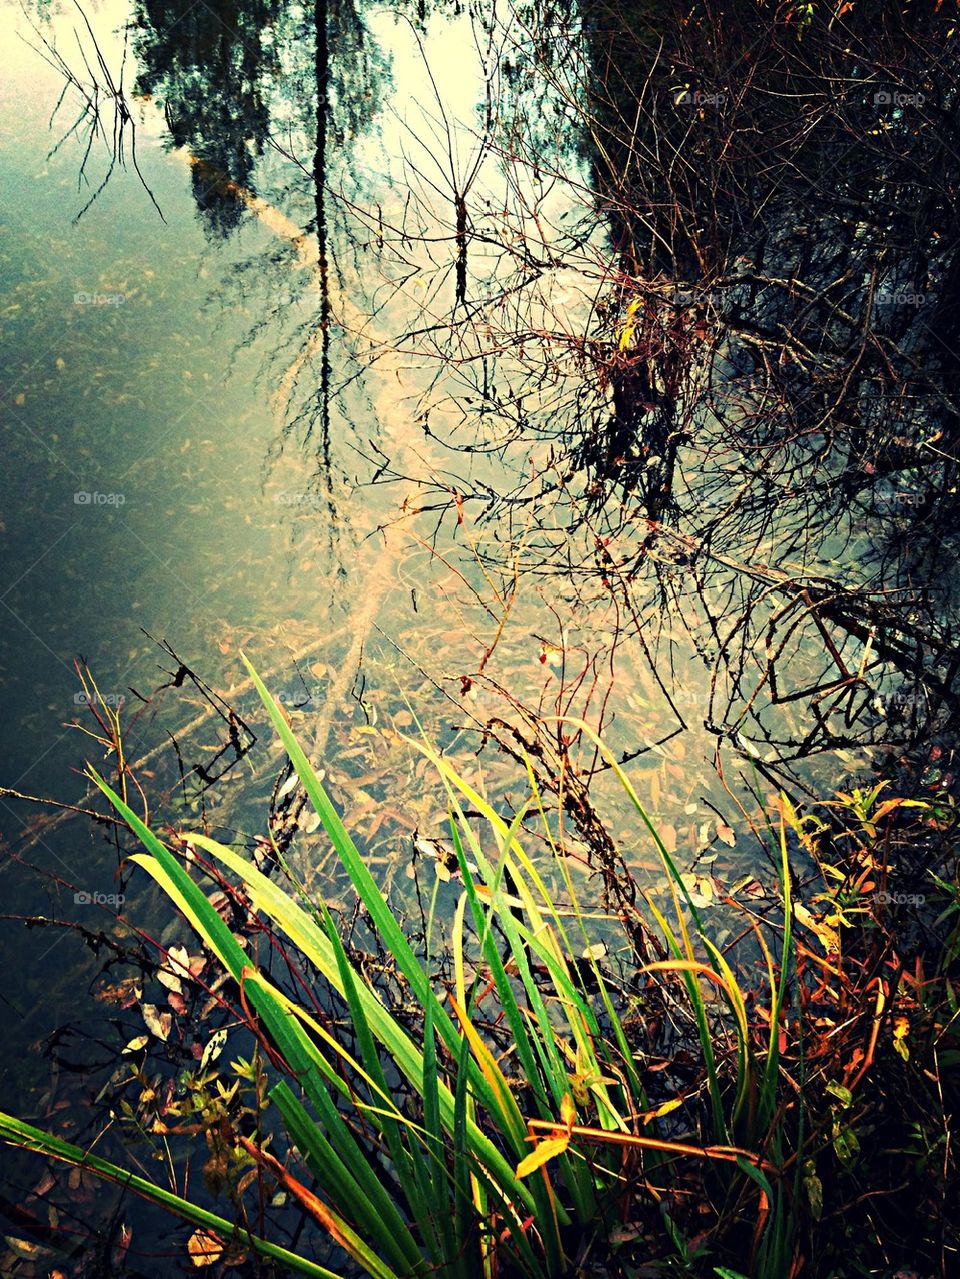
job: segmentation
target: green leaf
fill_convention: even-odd
[[[811,1215],[814,1221],[820,1221],[822,1217],[823,1205],[823,1188],[821,1180],[817,1175],[814,1163],[810,1161],[806,1161],[803,1166],[803,1184],[806,1192]]]
[[[851,1128],[838,1126],[834,1128],[833,1139],[833,1148],[843,1167],[851,1168],[859,1156],[860,1149],[858,1139]]]
[[[851,1091],[844,1086],[834,1081],[827,1082],[825,1091],[831,1095],[838,1099],[844,1109],[848,1108],[852,1105],[853,1097]]]

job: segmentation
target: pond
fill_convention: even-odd
[[[622,755],[670,850],[707,896],[772,875],[744,817],[773,790],[824,797],[846,780],[879,776],[953,723],[955,558],[948,524],[931,525],[924,487],[911,472],[859,468],[857,488],[810,423],[790,437],[757,425],[770,410],[726,321],[753,301],[749,262],[733,286],[651,272],[643,300],[624,247],[624,212],[600,177],[611,156],[594,109],[600,38],[591,6],[414,4],[108,0],[86,7],[38,2],[3,6],[0,287],[3,388],[2,777],[6,1037],[0,1101],[12,1111],[40,1092],[49,1111],[63,1063],[104,1073],[112,1045],[133,1037],[139,1010],[98,1009],[86,993],[104,966],[90,939],[135,940],[115,916],[167,926],[100,826],[39,811],[31,796],[90,806],[82,761],[112,768],[91,709],[119,710],[126,755],[162,821],[193,822],[250,844],[283,824],[284,766],[239,660],[246,652],[283,702],[381,877],[403,895],[414,855],[441,834],[445,806],[403,746],[378,734],[415,726],[467,764],[505,805],[522,788],[521,747],[547,746],[542,777],[557,781],[570,743],[535,717],[584,717]],[[626,865],[655,889],[658,863],[637,835],[608,775],[597,773],[588,791]],[[285,829],[308,880],[322,874],[293,816]],[[584,739],[570,747],[586,778],[596,763]],[[816,455],[816,480],[803,490],[793,476]],[[926,782],[950,790],[952,775],[936,767]]]

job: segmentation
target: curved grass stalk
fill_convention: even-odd
[[[266,1258],[278,1262],[292,1271],[316,1279],[341,1279],[336,1273],[276,1244],[256,1236],[214,1213],[200,1207],[183,1198],[92,1153],[62,1140],[11,1115],[0,1112],[0,1139],[21,1149],[30,1150],[92,1173],[99,1178],[130,1190],[147,1200],[192,1224],[212,1231],[226,1243],[231,1242],[253,1249]]]

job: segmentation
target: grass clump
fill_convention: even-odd
[[[673,909],[646,902],[663,943],[662,958],[640,963],[632,990],[615,980],[603,964],[565,861],[553,843],[532,768],[528,802],[509,823],[430,744],[410,742],[434,764],[447,793],[451,839],[462,885],[447,944],[452,976],[445,986],[433,976],[430,952],[419,954],[376,883],[281,711],[250,666],[256,688],[352,885],[372,936],[389,959],[393,986],[403,991],[402,1009],[346,944],[326,903],[271,879],[241,853],[199,833],[164,842],[96,772],[91,777],[143,846],[132,858],[167,894],[231,978],[237,1011],[271,1063],[268,1097],[281,1123],[219,1131],[239,1162],[292,1197],[334,1245],[324,1263],[382,1279],[411,1276],[563,1278],[595,1265],[607,1273],[756,1275],[772,1279],[798,1274],[804,1231],[820,1188],[814,1144],[837,1136],[808,1118],[787,830],[804,828],[787,803],[768,832],[783,896],[775,947],[758,921],[748,921],[766,975],[760,991],[744,991],[727,956],[711,941],[682,876],[623,770],[596,738],[660,855]],[[333,1270],[11,1116],[0,1116],[0,1137],[121,1183],[184,1218],[224,1248],[251,1248],[290,1272],[327,1277]],[[231,879],[298,979],[290,986],[253,959],[198,883],[197,866]],[[652,1100],[641,1024],[653,1008],[664,1014],[696,1067],[688,1090]],[[552,866],[547,876],[525,849],[525,815],[538,814]],[[829,1119],[850,1107],[852,1095],[838,1083],[823,1112]],[[783,1060],[787,1019],[792,1019],[790,1069]]]

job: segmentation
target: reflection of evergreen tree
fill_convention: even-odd
[[[311,54],[317,46],[315,21],[326,24],[325,59],[326,140],[335,148],[368,128],[383,97],[383,83],[389,73],[387,62],[368,34],[361,5],[352,0],[334,0],[301,10],[282,0],[213,0],[197,5],[188,0],[134,0],[135,49],[143,67],[136,92],[153,96],[163,107],[174,146],[188,148],[197,161],[193,168],[194,194],[212,229],[225,236],[238,224],[242,213],[231,184],[256,191],[255,165],[271,135],[287,145],[292,137],[310,147],[314,135],[318,69]]]
[[[277,71],[277,52],[267,34],[276,22],[284,0],[215,0],[195,5],[190,0],[137,0],[135,15],[137,29],[136,48],[143,67],[136,90],[155,96],[163,106],[174,145],[189,148],[201,163],[192,170],[197,205],[206,212],[213,227],[225,234],[239,221],[240,209],[228,188],[228,181],[252,188],[254,162],[262,151],[270,129],[269,94],[264,82]]]

